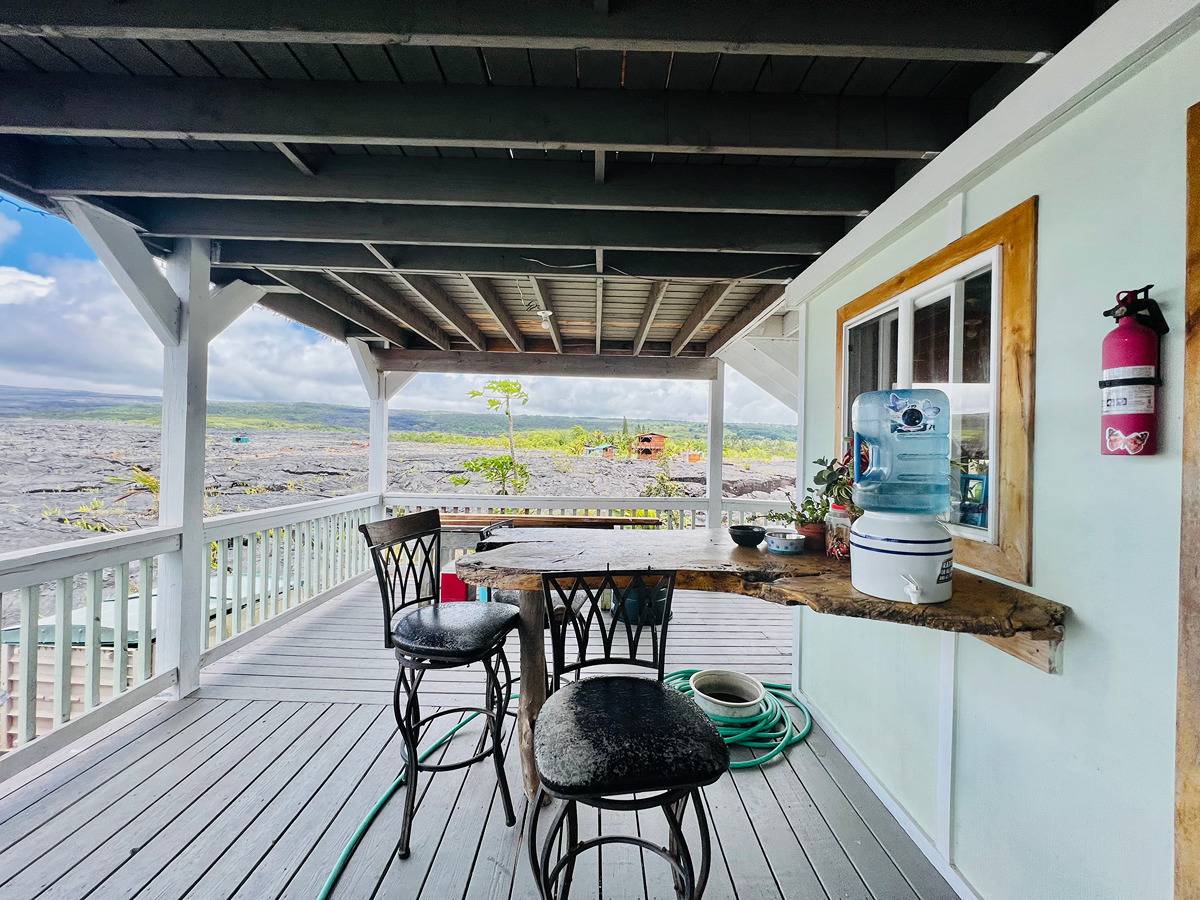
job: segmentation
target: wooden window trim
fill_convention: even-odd
[[[1001,300],[999,341],[1000,379],[998,398],[998,459],[993,465],[999,476],[997,488],[991,492],[998,521],[996,544],[954,537],[955,562],[1028,586],[1031,575],[1033,416],[1033,388],[1036,294],[1037,197],[1031,198],[842,306],[837,312],[835,421],[840,432],[844,420],[843,397],[845,372],[844,345],[845,323],[858,317],[992,247],[1001,248]]]
[[[1185,306],[1185,354],[1183,380],[1182,488],[1179,587],[1178,669],[1175,780],[1175,896],[1192,898],[1200,881],[1200,565],[1196,549],[1200,536],[1200,103],[1188,109],[1187,140]]]

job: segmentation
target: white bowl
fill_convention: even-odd
[[[765,696],[765,689],[761,682],[745,674],[730,670],[716,668],[700,670],[692,675],[690,681],[694,701],[706,714],[734,718],[748,718],[758,714]],[[747,698],[743,700],[733,701],[730,697]]]

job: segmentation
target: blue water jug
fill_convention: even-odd
[[[939,515],[947,510],[949,503],[949,442],[950,414],[948,397],[941,391],[933,389],[899,389],[863,393],[854,400],[852,411],[852,423],[854,434],[854,503],[866,510],[919,515]]]

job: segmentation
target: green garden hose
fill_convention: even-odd
[[[764,682],[765,694],[762,711],[753,717],[735,718],[710,715],[727,746],[765,752],[748,759],[731,761],[730,769],[739,769],[763,765],[770,762],[807,737],[812,728],[812,719],[807,709],[792,695],[788,685]],[[378,815],[394,795],[405,783],[405,773],[402,769],[400,774],[374,804],[346,844],[318,895],[318,900],[328,900],[355,850]],[[456,733],[481,714],[475,711],[452,727],[419,755],[418,761],[423,762],[452,739]],[[690,678],[700,669],[683,669],[667,674],[663,682],[690,697],[692,693]],[[792,704],[803,713],[804,725],[798,729],[783,704]]]
[[[726,744],[732,748],[739,747],[755,751],[766,751],[751,758],[731,761],[730,769],[739,769],[760,766],[770,762],[807,737],[813,727],[810,713],[792,694],[786,684],[764,682],[765,693],[762,711],[752,717],[736,718],[709,714]],[[690,683],[691,677],[701,669],[682,669],[667,674],[664,682],[690,697],[693,693]],[[792,704],[803,713],[804,725],[798,729],[783,704]]]

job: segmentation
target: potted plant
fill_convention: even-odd
[[[805,497],[798,506],[793,498],[789,498],[789,509],[785,511],[774,511],[760,517],[767,521],[785,524],[797,532],[805,536],[805,549],[820,551],[825,547],[825,528],[824,521],[830,504],[826,497],[809,488]]]

